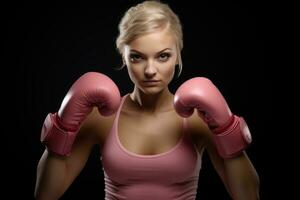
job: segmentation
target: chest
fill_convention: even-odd
[[[183,132],[183,123],[182,118],[175,116],[173,112],[164,113],[156,115],[149,116],[141,114],[136,115],[125,111],[120,113],[117,126],[117,136],[119,140],[121,145],[128,151],[135,154],[144,155],[149,155],[160,154],[166,152],[176,146],[179,142],[182,136]]]
[[[183,126],[184,123],[182,118],[174,118],[170,115],[153,117],[135,117],[125,113],[121,113],[118,119],[115,123],[109,136],[102,150],[102,160],[105,173],[110,179],[120,184],[131,185],[143,183],[151,183],[167,185],[184,181],[188,179],[194,180],[199,172],[201,164],[201,157],[197,155],[194,145],[186,136],[187,132],[184,132]]]

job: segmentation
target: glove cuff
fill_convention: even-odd
[[[233,115],[230,125],[226,125],[226,128],[218,128],[218,130],[213,130],[214,136],[214,141],[220,156],[226,159],[235,157],[239,155],[242,151],[246,149],[248,145],[252,142],[251,134],[247,125],[245,121],[242,117],[240,117]]]
[[[59,124],[57,120],[57,113],[53,114],[49,113],[45,119],[42,129],[40,139],[42,143],[46,146],[48,150],[58,155],[63,156],[69,156],[71,152],[72,146],[74,142],[76,135],[77,131],[74,132],[66,131],[61,128],[60,128]]]

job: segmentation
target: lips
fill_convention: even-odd
[[[142,82],[159,82],[159,80],[145,80]]]
[[[156,85],[161,81],[157,80],[145,80],[142,82],[146,85],[148,85],[152,86]]]

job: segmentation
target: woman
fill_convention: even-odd
[[[233,199],[259,199],[259,183],[258,176],[251,162],[244,151],[250,141],[245,122],[240,118],[232,114],[222,96],[210,81],[204,78],[197,78],[189,80],[180,87],[174,96],[168,89],[168,85],[174,76],[175,66],[179,65],[179,73],[183,67],[180,53],[183,46],[181,25],[178,18],[167,5],[156,1],[146,1],[129,9],[125,14],[120,23],[119,28],[120,33],[117,39],[117,47],[121,54],[131,80],[134,84],[133,91],[121,98],[117,87],[110,78],[102,74],[93,72],[88,73],[79,78],[70,89],[57,113],[48,115],[45,120],[41,136],[41,140],[47,147],[42,156],[38,165],[35,195],[37,199],[57,199],[63,194],[83,168],[94,145],[99,144],[101,148],[101,156],[105,178],[105,199],[196,199],[198,177],[201,166],[202,151],[207,150],[214,166],[229,193]],[[193,113],[194,107],[199,111]]]

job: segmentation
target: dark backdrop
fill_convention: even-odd
[[[117,29],[118,23],[126,9],[140,1],[119,1],[97,5],[87,4],[81,5],[39,5],[27,3],[21,6],[10,5],[5,19],[5,55],[6,61],[5,66],[9,72],[3,72],[2,78],[8,78],[3,84],[8,107],[4,106],[7,121],[5,133],[4,144],[6,151],[4,155],[8,178],[5,184],[10,196],[20,196],[24,199],[32,199],[33,195],[36,175],[36,167],[44,148],[39,140],[41,127],[47,113],[57,111],[64,96],[71,85],[79,76],[88,71],[96,71],[104,73],[111,77],[119,87],[122,95],[131,91],[132,85],[125,69],[118,71],[114,69],[122,64],[115,46],[115,40],[118,33]],[[183,68],[181,76],[173,80],[170,86],[171,91],[175,92],[179,85],[188,79],[197,76],[204,76],[210,78],[222,92],[233,112],[244,117],[247,121],[253,136],[253,142],[247,151],[249,156],[257,170],[261,181],[261,196],[263,200],[271,197],[272,189],[270,177],[271,172],[268,166],[270,155],[265,146],[269,130],[268,125],[271,121],[272,114],[271,83],[267,71],[267,65],[265,61],[266,47],[265,43],[266,33],[266,15],[265,5],[260,1],[253,1],[245,3],[236,3],[229,1],[222,3],[211,1],[207,3],[193,1],[187,2],[163,1],[168,3],[179,16],[182,22],[184,31]],[[94,148],[86,166],[78,177],[65,194],[62,199],[104,199],[104,183],[102,167],[99,157],[99,148]],[[213,169],[208,157],[204,154],[197,199],[229,199],[223,185]]]

